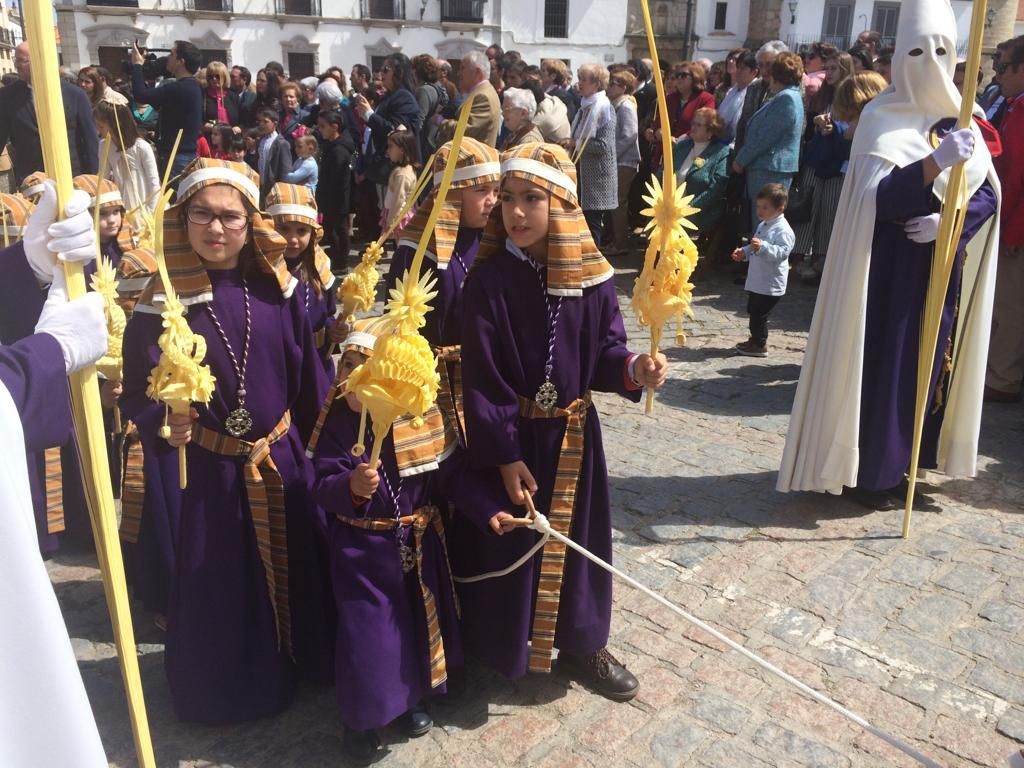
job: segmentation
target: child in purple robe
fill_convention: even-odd
[[[311,496],[312,466],[303,451],[328,385],[314,342],[308,315],[295,292],[297,283],[284,262],[285,241],[258,214],[259,186],[255,172],[240,163],[199,158],[188,168],[165,222],[165,259],[191,329],[206,341],[206,360],[217,383],[210,403],[196,404],[188,415],[168,414],[164,405],[147,397],[147,378],[158,361],[164,284],[158,280],[145,292],[125,334],[123,411],[137,423],[145,452],[146,504],[142,514],[138,553],[157,586],[168,591],[165,666],[175,710],[181,719],[210,723],[237,722],[272,715],[289,705],[297,667],[322,676],[329,668],[330,599],[326,592],[326,533],[324,521]],[[187,447],[188,488],[178,489],[178,446]],[[166,423],[168,439],[159,436]]]
[[[466,425],[470,461],[484,477],[478,493],[474,503],[460,503],[451,534],[454,571],[462,578],[503,570],[527,554],[537,541],[537,533],[510,525],[510,506],[523,506],[527,491],[556,528],[602,558],[611,559],[611,511],[600,428],[590,391],[616,392],[637,402],[644,387],[659,388],[666,378],[666,359],[628,351],[611,269],[594,244],[577,199],[575,168],[563,149],[553,145],[524,144],[502,154],[501,210],[491,215],[475,265],[465,287],[462,338]],[[466,650],[510,677],[550,670],[552,647],[559,648],[559,666],[606,697],[622,702],[635,696],[640,683],[607,649],[612,599],[611,575],[550,540],[542,550],[508,575],[460,584]]]
[[[410,737],[425,735],[434,724],[424,705],[426,697],[446,693],[447,670],[462,663],[457,626],[457,606],[448,562],[439,501],[443,469],[437,472],[429,428],[411,433],[406,420],[399,420],[388,434],[377,468],[368,465],[366,452],[354,457],[353,446],[364,443],[359,431],[361,406],[353,393],[340,394],[349,374],[372,354],[377,335],[389,329],[381,319],[359,320],[345,342],[336,382],[322,410],[321,423],[310,446],[315,458],[317,500],[330,518],[331,573],[338,619],[335,676],[338,703],[346,729],[344,745],[347,755],[358,764],[365,764],[380,754],[382,747],[376,730],[397,719],[399,727]],[[415,439],[422,430],[426,440]]]
[[[278,182],[269,192],[266,200],[267,212],[273,217],[275,230],[285,239],[287,246],[284,256],[289,269],[299,282],[296,290],[309,314],[316,346],[319,351],[328,377],[334,378],[334,365],[331,353],[336,345],[332,340],[331,328],[336,321],[337,301],[334,289],[335,277],[331,271],[330,260],[319,244],[323,236],[323,231],[318,222],[319,215],[313,191],[306,186]]]

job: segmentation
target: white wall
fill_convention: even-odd
[[[742,0],[729,0],[726,15],[726,27],[724,31],[714,29],[716,4],[715,0],[700,0],[696,5],[694,17],[694,33],[698,38],[694,58],[708,57],[713,61],[723,61],[728,51],[742,46],[747,36],[749,7],[749,2]],[[685,21],[686,3],[678,3]]]
[[[569,0],[568,39],[545,39],[544,34],[544,0],[505,0],[501,7],[502,46],[506,50],[518,50],[528,62],[538,63],[541,58],[554,57],[570,59],[573,67],[583,63],[607,63],[624,60],[626,56],[624,38],[627,22],[627,3],[623,0]]]

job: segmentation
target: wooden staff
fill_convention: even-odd
[[[965,163],[957,163],[951,168],[940,217],[939,230],[935,245],[925,303],[922,315],[912,448],[902,533],[903,538],[909,537],[913,501],[915,492],[924,424],[928,404],[930,384],[945,298],[957,252],[968,202],[962,198],[965,175]],[[980,67],[987,0],[975,0],[973,4],[966,72],[977,72]],[[958,128],[962,129],[971,126],[977,86],[977,78],[967,77],[964,82]]]
[[[85,491],[108,608],[111,617],[129,709],[138,761],[143,768],[156,768],[144,702],[112,492],[96,368],[91,365],[70,376],[71,399]],[[73,191],[71,164],[59,75],[59,66],[52,23],[53,6],[44,0],[22,0],[30,56],[35,106],[46,173],[56,184],[59,214],[63,213],[66,204]],[[80,263],[64,262],[68,299],[75,299],[86,295],[84,271]]]

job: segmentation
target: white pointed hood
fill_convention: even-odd
[[[851,151],[851,158],[864,154],[874,155],[902,167],[918,160],[935,149],[945,133],[936,127],[940,121],[957,118],[962,99],[952,80],[957,58],[955,16],[948,0],[905,0],[901,7],[900,24],[892,61],[892,85],[866,106],[858,124]],[[970,196],[982,185],[991,166],[991,158],[980,131],[975,125],[976,147],[974,155],[967,165],[967,187]],[[943,198],[949,174],[947,169],[935,180],[934,189],[936,196]]]

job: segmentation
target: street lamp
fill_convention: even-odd
[[[795,24],[796,18],[796,12],[798,3],[797,0],[789,0],[788,4],[788,8],[791,14],[790,25]]]

